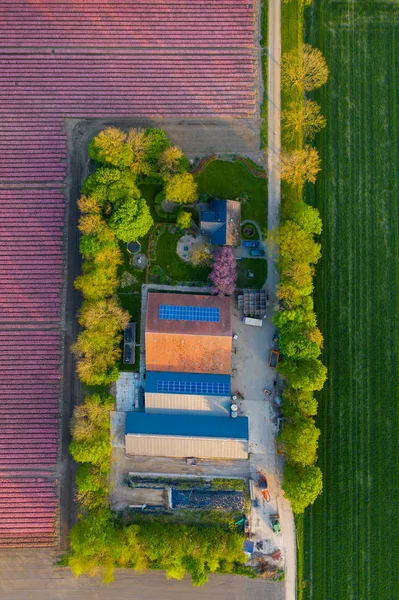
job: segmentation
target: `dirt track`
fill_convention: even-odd
[[[284,596],[284,589],[282,584],[231,576],[211,576],[209,582],[202,588],[192,588],[189,578],[179,581],[172,580],[166,581],[164,573],[153,572],[149,571],[142,575],[127,570],[118,570],[114,581],[110,587],[101,584],[98,578],[81,577],[77,581],[67,569],[51,566],[55,558],[51,551],[37,549],[35,552],[20,551],[16,550],[12,552],[6,551],[0,552],[0,600],[109,600],[114,597],[120,600],[190,600],[263,600],[282,600]]]

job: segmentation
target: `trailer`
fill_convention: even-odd
[[[261,327],[263,326],[263,320],[261,319],[254,318],[248,317],[244,317],[243,319],[243,323],[246,325]]]
[[[270,352],[268,365],[272,368],[276,368],[277,364],[278,363],[280,358],[280,354],[279,351],[275,350],[271,350]]]

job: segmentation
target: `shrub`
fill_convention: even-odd
[[[192,220],[192,216],[189,212],[182,210],[180,210],[177,217],[177,225],[181,230],[189,229],[191,225]]]
[[[290,502],[294,513],[299,514],[303,513],[306,507],[314,503],[317,497],[322,493],[323,483],[321,470],[316,466],[312,466],[300,467],[295,465],[287,464],[284,467],[282,487],[286,497]]]
[[[217,249],[214,253],[213,261],[213,269],[209,277],[213,284],[212,292],[218,294],[231,295],[234,293],[237,279],[237,267],[236,260],[230,247],[226,246]]]
[[[188,259],[190,263],[197,267],[198,266],[210,266],[212,259],[212,254],[211,249],[209,244],[203,243],[199,243],[201,244],[196,244],[192,245],[189,251],[188,255]]]
[[[168,177],[165,186],[165,193],[166,199],[177,203],[184,204],[193,203],[197,198],[197,185],[192,174],[188,173],[183,173],[181,174],[175,174]]]

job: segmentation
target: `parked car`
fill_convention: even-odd
[[[265,251],[262,249],[251,249],[249,252],[250,256],[255,257],[261,257],[265,256]]]
[[[125,345],[124,350],[124,363],[130,364],[132,360],[132,347],[129,345]]]
[[[242,240],[242,246],[248,248],[258,248],[259,246],[259,241],[244,240],[243,242]]]
[[[132,341],[132,331],[130,327],[129,327],[124,330],[124,341],[127,343],[131,343]]]

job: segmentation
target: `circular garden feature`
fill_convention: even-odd
[[[253,223],[249,222],[245,222],[241,227],[241,238],[245,240],[256,240],[259,238],[256,226]]]

